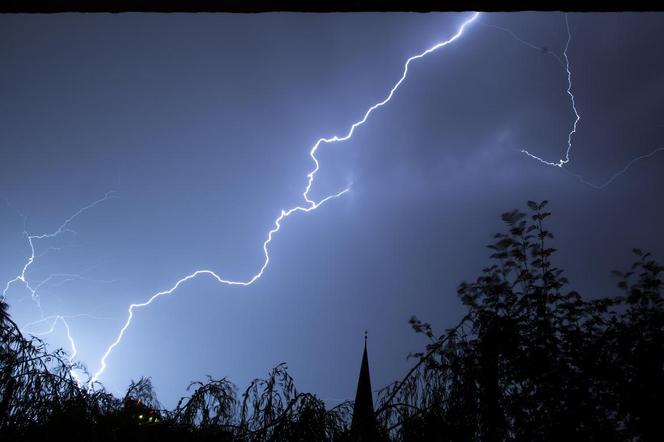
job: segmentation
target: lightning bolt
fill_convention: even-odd
[[[37,332],[28,332],[34,336],[45,336],[53,333],[58,322],[62,323],[66,331],[67,339],[69,340],[71,351],[68,355],[68,361],[72,363],[77,354],[77,349],[76,344],[71,334],[70,328],[65,316],[57,315],[45,317],[37,321],[32,322],[23,326],[24,331],[30,327],[47,321],[52,321],[49,329],[43,332],[35,333]],[[80,316],[80,314],[68,317],[69,319]]]
[[[566,170],[569,174],[577,178],[580,182],[596,189],[601,190],[605,188],[609,185],[616,179],[623,174],[627,172],[632,165],[638,161],[652,157],[660,152],[664,152],[664,146],[659,148],[655,149],[649,153],[636,157],[629,161],[623,168],[616,172],[607,180],[601,184],[596,184],[586,180],[582,175],[574,173],[568,170]]]
[[[70,345],[71,350],[68,356],[68,362],[71,367],[69,371],[71,375],[79,386],[82,386],[82,383],[72,364],[78,352],[76,343],[71,333],[69,324],[64,316],[58,315],[54,316],[51,316],[35,322],[36,323],[47,320],[52,319],[51,327],[47,331],[40,333],[30,333],[34,336],[43,336],[51,334],[55,331],[55,327],[58,322],[61,322],[65,330],[66,335]]]
[[[58,250],[58,247],[48,247],[41,254],[36,253],[36,241],[55,238],[65,233],[71,233],[76,234],[76,232],[68,227],[75,219],[85,212],[115,196],[115,191],[109,191],[101,198],[81,208],[68,218],[54,232],[37,235],[30,234],[27,230],[27,217],[4,198],[6,205],[14,210],[23,220],[23,235],[27,238],[30,254],[18,275],[6,283],[0,299],[5,300],[12,285],[20,283],[27,289],[33,302],[37,305],[40,312],[41,319],[25,325],[22,329],[28,328],[39,323],[52,320],[51,326],[47,332],[32,334],[36,336],[43,336],[53,333],[58,322],[63,324],[71,350],[68,356],[68,362],[72,364],[78,352],[76,344],[65,316],[59,315],[44,317],[38,292],[46,284],[57,278],[64,278],[58,285],[77,279],[88,279],[79,274],[57,273],[50,275],[33,287],[27,276],[29,270],[38,258],[42,257],[52,250]],[[80,386],[80,381],[73,368],[70,372]],[[90,315],[81,314],[69,317],[70,318]]]
[[[57,248],[50,247],[46,251],[39,255],[36,254],[35,241],[54,238],[64,233],[70,233],[77,234],[74,230],[68,228],[70,223],[83,213],[108,200],[115,196],[115,191],[109,191],[101,198],[80,209],[64,221],[54,232],[37,235],[32,235],[28,233],[26,227],[27,217],[19,211],[14,209],[24,220],[24,228],[23,233],[26,237],[30,251],[30,255],[23,266],[21,271],[17,276],[6,283],[0,299],[5,300],[9,290],[13,284],[20,283],[29,291],[32,298],[40,308],[39,299],[37,293],[38,287],[33,288],[27,278],[26,275],[29,269],[34,263],[36,259],[44,255],[50,250],[56,250]],[[44,282],[43,280],[40,287]]]
[[[572,129],[568,135],[568,142],[564,160],[562,158],[557,162],[553,162],[547,161],[531,153],[524,149],[521,152],[538,161],[546,165],[558,167],[577,179],[582,183],[598,190],[604,189],[620,176],[628,171],[634,163],[644,159],[650,158],[660,152],[664,151],[664,147],[657,148],[646,154],[638,156],[629,161],[624,167],[613,174],[604,182],[600,184],[593,183],[582,176],[562,167],[570,161],[570,152],[572,145],[572,136],[576,133],[577,125],[581,118],[577,110],[574,96],[572,92],[571,75],[569,60],[567,53],[571,39],[571,33],[567,14],[565,14],[565,20],[568,39],[563,54],[565,61],[564,63],[558,54],[523,39],[511,30],[507,28],[491,24],[482,24],[484,26],[500,30],[508,34],[514,39],[520,43],[531,48],[539,51],[543,51],[556,59],[561,66],[566,70],[567,76],[567,93],[570,98],[572,108],[576,117]]]
[[[155,293],[145,302],[131,304],[128,309],[128,317],[115,340],[111,344],[101,358],[99,370],[91,377],[87,387],[92,388],[97,379],[103,374],[107,367],[107,359],[112,352],[121,342],[134,317],[134,310],[147,306],[160,297],[172,294],[176,290],[184,283],[200,275],[206,275],[211,277],[221,284],[230,285],[248,286],[252,284],[262,276],[270,261],[269,246],[275,234],[280,230],[282,221],[294,214],[300,212],[310,212],[316,209],[329,200],[338,198],[350,190],[350,186],[335,194],[330,195],[318,201],[312,200],[309,195],[317,173],[320,169],[320,164],[315,152],[323,145],[347,141],[353,136],[355,129],[364,124],[372,113],[389,102],[407,77],[411,63],[426,56],[435,51],[452,43],[462,36],[465,28],[478,18],[480,12],[475,12],[462,23],[455,34],[448,39],[438,43],[422,52],[407,59],[404,65],[402,75],[383,100],[368,108],[361,119],[352,124],[345,135],[318,139],[308,152],[314,164],[314,168],[307,174],[307,183],[302,194],[306,206],[297,206],[281,212],[274,222],[274,226],[268,233],[267,238],[263,244],[264,261],[258,272],[246,281],[238,281],[225,279],[211,270],[198,270],[180,279],[169,289]]]
[[[71,364],[77,355],[77,348],[76,343],[71,333],[70,324],[66,321],[68,320],[80,318],[90,318],[96,320],[102,320],[115,319],[113,318],[95,316],[85,313],[73,315],[52,315],[40,318],[41,319],[24,324],[21,328],[23,332],[36,336],[45,336],[54,333],[57,323],[60,322],[64,326],[68,340],[70,344],[71,351],[68,355],[68,360]],[[38,332],[29,331],[30,329],[40,324],[46,323],[50,321],[50,325],[46,331]]]
[[[567,53],[571,39],[571,33],[567,14],[565,14],[565,20],[567,33],[568,37],[563,54],[565,62],[565,68],[567,75],[567,82],[568,86],[566,91],[570,98],[571,106],[576,117],[571,130],[568,135],[567,146],[564,157],[555,162],[546,161],[540,157],[535,155],[524,149],[521,150],[521,152],[542,163],[547,165],[561,168],[570,161],[570,153],[572,146],[572,136],[576,133],[577,125],[581,118],[576,107],[575,98],[571,90],[572,89],[570,65]],[[537,47],[520,39],[510,31],[509,32],[519,41],[532,47]],[[560,61],[559,57],[556,58]]]

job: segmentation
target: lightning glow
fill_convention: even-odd
[[[316,153],[321,145],[347,141],[353,136],[355,129],[364,124],[372,112],[388,103],[405,80],[411,63],[455,41],[462,36],[466,27],[476,20],[481,13],[475,12],[462,23],[455,34],[448,39],[438,43],[422,52],[407,59],[404,65],[402,75],[383,100],[373,105],[366,111],[361,119],[351,125],[345,135],[321,138],[311,147],[309,154],[315,166],[307,175],[307,183],[302,194],[306,206],[297,206],[281,212],[274,222],[274,226],[268,233],[267,238],[263,244],[264,261],[258,272],[246,281],[238,281],[225,279],[213,271],[209,270],[198,270],[178,280],[171,288],[156,293],[143,303],[136,303],[129,306],[127,319],[116,338],[111,344],[101,358],[99,370],[91,377],[87,387],[91,388],[98,378],[103,374],[107,367],[107,360],[112,351],[120,344],[126,331],[131,324],[135,310],[147,306],[160,297],[171,294],[184,283],[200,275],[210,276],[222,284],[231,285],[247,286],[252,284],[262,276],[270,261],[269,246],[275,234],[280,230],[282,221],[291,215],[298,212],[310,212],[316,209],[329,200],[337,198],[346,193],[350,190],[350,186],[335,194],[330,195],[316,202],[310,198],[309,194],[320,166]]]

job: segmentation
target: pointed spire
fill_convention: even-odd
[[[367,351],[367,332],[366,330],[364,336],[365,342],[360,372],[354,406],[351,427],[351,439],[355,441],[367,442],[376,440],[376,423],[374,410]]]

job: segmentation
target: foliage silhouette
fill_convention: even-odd
[[[547,202],[537,203],[529,201],[530,216],[516,210],[501,215],[508,232],[496,234],[490,249],[492,262],[474,282],[459,284],[458,295],[469,311],[458,326],[435,338],[431,325],[412,317],[411,327],[431,340],[426,353],[415,354],[421,359],[413,375],[401,382],[387,387],[381,396],[383,403],[379,408],[383,424],[396,440],[496,441],[501,440],[562,440],[566,438],[586,440],[658,440],[658,404],[664,397],[664,307],[661,276],[664,269],[647,254],[635,249],[638,259],[629,273],[614,272],[626,296],[601,298],[585,301],[576,291],[563,291],[568,281],[552,262],[555,250],[547,244],[554,236],[543,225],[550,213],[546,211]]]
[[[620,292],[619,296],[585,299],[575,291],[567,290],[568,282],[553,260],[556,250],[548,245],[554,236],[545,228],[547,202],[528,202],[529,214],[516,210],[501,215],[507,231],[496,235],[489,246],[491,263],[474,281],[459,284],[458,297],[468,311],[458,324],[437,336],[430,324],[412,316],[410,326],[430,341],[423,351],[411,355],[417,361],[404,378],[380,390],[375,411],[378,422],[378,441],[551,441],[565,439],[596,441],[659,440],[660,403],[664,397],[664,301],[662,294],[664,269],[650,254],[634,248],[636,261],[627,272],[614,271]],[[162,410],[149,377],[131,383],[123,399],[115,398],[98,383],[90,390],[80,386],[70,370],[85,367],[71,365],[62,349],[50,353],[40,339],[24,337],[9,315],[6,303],[0,302],[0,434],[3,440],[37,440],[47,436],[90,441],[164,440],[267,441],[349,441],[353,402],[345,402],[329,410],[315,395],[298,391],[284,363],[273,368],[264,379],[255,379],[241,394],[227,378],[192,382],[174,410]]]

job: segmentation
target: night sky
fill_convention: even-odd
[[[177,291],[138,311],[99,379],[113,393],[123,393],[131,379],[151,375],[161,403],[172,408],[191,380],[227,376],[241,388],[285,360],[300,390],[315,392],[330,405],[354,396],[365,330],[369,331],[369,356],[375,390],[401,377],[414,362],[405,358],[427,343],[407,325],[412,314],[432,323],[437,331],[455,325],[464,312],[455,291],[461,281],[474,279],[489,262],[487,245],[502,226],[498,215],[533,200],[550,200],[557,263],[585,298],[618,294],[610,270],[626,268],[632,260],[631,249],[638,246],[664,259],[663,226],[664,151],[637,162],[602,190],[582,183],[570,171],[599,186],[635,158],[664,147],[664,13],[569,14],[569,62],[574,98],[581,117],[566,168],[549,167],[523,154],[521,148],[555,163],[564,153],[574,118],[562,56],[568,36],[562,13],[482,14],[457,41],[412,63],[407,78],[389,103],[374,112],[348,142],[323,145],[317,154],[321,167],[309,195],[316,201],[351,185],[351,191],[311,212],[289,216],[270,245],[271,260],[263,276],[249,287],[222,285],[205,274],[183,284]],[[76,216],[61,235],[34,241],[37,257],[25,277],[38,290],[42,313],[19,280],[6,291],[11,315],[28,334],[48,331],[51,322],[26,326],[44,315],[67,315],[80,362],[96,373],[102,355],[126,321],[128,304],[142,302],[200,268],[234,280],[249,280],[263,264],[262,244],[280,211],[299,205],[313,163],[308,151],[319,138],[342,134],[399,81],[405,59],[451,37],[470,13],[241,14],[71,14],[0,16],[0,285],[18,276],[31,253],[23,228],[33,235],[55,232],[68,217],[113,190],[108,199]],[[71,351],[62,323],[43,339]]]

